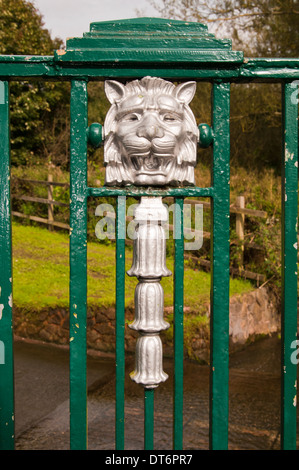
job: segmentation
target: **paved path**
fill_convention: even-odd
[[[69,404],[68,351],[62,348],[18,342],[15,343],[16,449],[43,449],[58,450],[69,449]],[[279,449],[280,384],[279,367],[279,341],[274,338],[248,348],[232,358],[230,372],[230,416],[229,447],[233,449]],[[114,449],[114,363],[112,358],[88,357],[88,449],[109,449]],[[186,362],[184,373],[185,394],[184,405],[184,449],[208,449],[208,434],[209,372],[208,367]],[[172,361],[166,360],[163,367],[170,376],[167,382],[159,387],[155,393],[155,447],[160,450],[172,449]],[[143,449],[143,389],[134,383],[127,377],[133,365],[129,363],[126,375],[125,449]]]

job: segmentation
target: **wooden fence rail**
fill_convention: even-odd
[[[267,218],[267,212],[259,210],[250,209],[245,207],[245,200],[244,196],[238,196],[234,205],[233,203],[230,207],[230,214],[236,214],[236,240],[231,240],[232,244],[240,244],[240,257],[239,261],[240,269],[235,268],[231,268],[231,273],[250,279],[256,280],[258,284],[267,280],[264,275],[242,269],[244,251],[245,247],[257,250],[264,249],[255,243],[245,241],[245,219],[246,215],[252,217]],[[56,221],[54,217],[54,206],[69,207],[69,204],[53,199],[53,186],[68,187],[70,183],[54,182],[52,174],[48,174],[48,181],[21,178],[17,177],[11,178],[19,181],[39,185],[46,185],[48,188],[48,197],[44,198],[22,195],[11,194],[13,199],[39,203],[48,205],[48,218],[44,218],[15,211],[12,211],[12,215],[16,217],[23,218],[36,222],[48,225],[48,230],[53,230],[54,227],[69,230],[70,225],[62,222]],[[198,264],[209,269],[211,263],[207,260],[198,258],[186,253],[185,258],[191,259]],[[190,199],[185,199],[185,204],[201,204],[205,210],[209,210],[211,206],[210,201],[202,201]],[[202,231],[203,238],[210,239],[210,232]],[[133,218],[127,215],[126,220],[130,222]],[[109,212],[109,217],[115,217],[115,214]],[[173,225],[168,225],[169,230],[173,230]],[[169,198],[165,198],[165,202],[169,202]]]
[[[23,182],[39,185],[46,185],[48,188],[48,199],[42,198],[23,195],[21,196],[15,194],[11,194],[13,199],[22,200],[31,202],[35,202],[48,205],[48,219],[36,216],[21,213],[16,211],[12,211],[12,216],[23,218],[40,223],[47,224],[49,230],[53,230],[53,227],[57,227],[63,229],[69,230],[69,225],[58,221],[54,221],[54,206],[69,207],[69,204],[54,200],[53,197],[53,186],[66,187],[70,187],[69,183],[55,182],[53,180],[53,175],[49,173],[47,181],[40,180],[26,179],[17,177],[13,177],[12,180],[17,180]]]

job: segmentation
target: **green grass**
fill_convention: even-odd
[[[17,308],[38,312],[46,308],[68,307],[69,295],[69,235],[61,232],[51,232],[46,229],[32,226],[27,226],[13,223],[12,231],[13,241],[13,282],[14,304]],[[96,237],[94,242],[88,242],[88,305],[102,308],[115,306],[115,259],[114,246],[97,242]],[[201,312],[203,304],[209,302],[210,274],[201,271],[193,270],[186,265],[185,272],[185,304],[193,311]],[[239,294],[252,290],[253,286],[247,281],[231,279],[230,295]],[[165,295],[165,306],[171,306],[173,302],[173,276],[162,279]],[[133,306],[134,298],[134,291],[137,280],[126,275],[126,307]],[[132,250],[127,249],[126,256],[126,268],[130,269],[132,258]],[[173,259],[167,258],[167,264],[169,269],[173,271]]]

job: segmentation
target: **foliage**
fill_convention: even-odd
[[[297,0],[266,0],[262,2],[258,0],[217,0],[210,2],[206,0],[148,0],[156,9],[159,16],[169,18],[201,22],[207,24],[210,32],[214,32],[218,38],[227,37],[233,40],[233,48],[243,50],[246,57],[299,57],[299,6]],[[231,152],[233,165],[241,165],[249,169],[253,167],[262,168],[274,168],[280,171],[281,151],[281,89],[279,84],[252,84],[233,85],[231,93]],[[202,103],[208,111],[210,97],[206,94],[201,94]],[[195,107],[196,115],[200,117],[202,123],[202,108]]]
[[[278,286],[280,285],[281,271],[281,251],[280,247],[281,241],[281,229],[280,218],[272,217],[259,224],[258,230],[255,233],[254,241],[262,247],[265,253],[262,266],[263,266],[263,272],[266,276],[267,279],[272,281]]]
[[[299,26],[299,9],[297,0],[268,0],[261,2],[258,0],[238,0],[234,1],[222,0],[218,3],[218,13],[214,13],[218,23],[225,21],[228,25],[227,31],[232,31],[232,38],[243,46],[246,45],[246,54],[262,57],[270,56],[275,57],[298,57],[299,51],[299,39],[297,34]],[[247,41],[249,36],[250,42]]]
[[[53,161],[57,164],[64,163],[66,154],[65,133],[68,127],[66,116],[68,116],[68,84],[32,80],[31,82],[25,81],[11,82],[10,87],[11,154],[12,165],[28,164],[37,159],[46,159],[46,161]],[[6,55],[53,55],[53,51],[62,46],[62,40],[56,38],[52,40],[48,30],[44,28],[42,17],[31,2],[23,0],[0,0],[0,53]]]
[[[220,37],[230,37],[234,42],[235,47],[242,47],[246,54],[255,56],[298,57],[299,51],[299,39],[297,34],[299,26],[299,13],[298,0],[246,0],[216,0],[212,1],[202,0],[149,0],[150,4],[155,8],[161,17],[200,22],[207,24],[210,30]]]
[[[37,54],[46,55],[52,53],[54,49],[60,46],[62,41],[58,39],[52,40],[48,31],[44,27],[41,15],[37,11],[32,2],[21,0],[0,0],[0,22],[1,26],[0,31],[0,53],[5,54],[24,55]]]

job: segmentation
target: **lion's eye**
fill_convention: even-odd
[[[170,114],[166,114],[163,116],[163,120],[166,122],[173,122],[178,121],[178,117],[176,115]]]
[[[134,122],[134,121],[138,121],[139,119],[139,118],[138,114],[132,113],[126,115],[121,118],[125,121]]]

